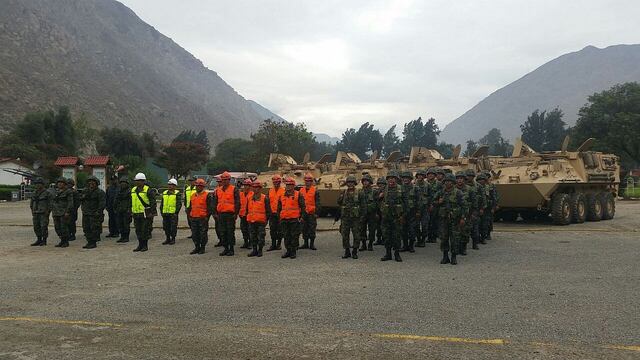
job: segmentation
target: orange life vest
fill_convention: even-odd
[[[205,191],[200,192],[202,193],[194,192],[191,197],[190,202],[191,211],[190,209],[190,216],[193,218],[205,218],[209,216],[207,205],[207,198],[209,192]]]
[[[240,197],[240,206],[239,217],[243,217],[247,216],[247,199],[253,196],[253,192],[251,191],[250,191],[246,193],[243,191],[239,193]]]
[[[299,204],[299,192],[294,190],[293,196],[287,196],[283,194],[280,199],[282,206],[280,215],[280,219],[286,220],[287,219],[296,219],[300,217],[301,211]]]
[[[267,223],[266,210],[266,203],[265,201],[266,197],[264,194],[260,194],[259,200],[254,200],[252,192],[250,197],[248,197],[247,204],[247,221],[250,223]]]
[[[314,214],[316,210],[315,195],[316,197],[316,190],[315,186],[311,186],[308,190],[304,186],[300,191],[300,192],[303,196],[305,201],[305,212],[308,214]]]
[[[270,205],[272,213],[276,213],[277,211],[277,207],[279,198],[284,195],[285,189],[281,185],[276,192],[275,188],[271,188],[269,191],[269,195]]]
[[[216,189],[217,205],[216,209],[218,213],[235,213],[235,207],[234,194],[235,188],[233,185],[229,185],[225,191],[221,186]]]

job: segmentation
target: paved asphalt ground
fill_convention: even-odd
[[[156,228],[148,253],[133,253],[134,242],[123,245],[104,239],[96,250],[82,250],[82,236],[66,250],[52,247],[58,241],[52,233],[48,247],[29,247],[32,236],[26,203],[0,205],[0,359],[162,359],[355,358],[406,359],[410,358],[461,359],[640,359],[640,283],[639,246],[640,203],[619,202],[616,220],[557,228],[545,223],[497,224],[493,241],[460,260],[457,266],[439,264],[440,253],[434,243],[404,256],[405,262],[379,262],[383,249],[362,253],[360,260],[344,260],[337,231],[320,232],[317,251],[300,250],[298,260],[280,259],[280,253],[268,253],[262,258],[246,258],[246,251],[238,251],[235,257],[218,257],[218,248],[209,247],[206,255],[187,255],[193,246],[182,229],[176,246],[162,246],[161,230]],[[333,221],[323,220],[320,227],[330,229]]]

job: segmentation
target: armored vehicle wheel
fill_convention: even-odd
[[[503,211],[499,213],[498,217],[502,219],[503,221],[508,222],[514,222],[516,221],[518,217],[518,213],[514,211]]]
[[[608,220],[612,219],[615,215],[615,201],[614,196],[610,192],[606,192],[606,193],[601,194],[600,199],[601,197],[603,210],[602,219],[604,220]]]
[[[592,221],[599,221],[602,219],[603,213],[602,199],[600,197],[598,193],[590,193],[586,195],[587,201],[587,220]]]
[[[586,198],[584,194],[580,192],[577,192],[571,195],[571,201],[572,223],[584,223],[587,217],[587,203]]]
[[[553,195],[552,200],[551,213],[554,224],[561,225],[566,225],[570,224],[572,215],[570,203],[570,196],[567,194],[561,193],[557,193]]]

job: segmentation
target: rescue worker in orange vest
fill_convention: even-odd
[[[285,190],[281,185],[282,180],[280,175],[274,175],[272,178],[273,188],[270,189],[268,195],[271,207],[271,216],[269,220],[270,235],[272,244],[266,251],[280,250],[283,235],[280,226],[280,220],[278,216],[278,211],[277,207],[279,202],[279,198],[284,194]]]
[[[214,247],[223,247],[221,235],[220,233],[219,218],[214,216],[214,227],[216,236],[218,240]],[[216,177],[217,185],[216,183],[216,188],[217,189],[212,192],[214,198],[218,187],[219,189],[222,185],[221,179],[218,177]]]
[[[256,180],[252,184],[253,191],[250,193],[251,195],[247,200],[247,219],[252,250],[248,255],[250,257],[261,257],[263,254],[263,248],[265,244],[266,228],[266,224],[271,215],[271,209],[269,199],[266,195],[262,194],[262,185],[260,181]]]
[[[286,179],[286,188],[284,194],[279,198],[278,207],[277,206],[282,233],[284,237],[285,247],[286,251],[282,258],[288,258],[295,259],[299,244],[300,228],[300,223],[303,209],[305,209],[305,203],[304,198],[295,188],[295,180],[290,177]]]
[[[249,232],[247,218],[247,199],[253,195],[252,188],[252,181],[248,178],[243,180],[242,185],[242,190],[239,195],[240,195],[240,209],[239,213],[240,221],[240,227],[243,238],[243,245],[239,248],[246,249],[250,249],[249,240]]]
[[[309,173],[304,175],[305,186],[300,190],[300,194],[304,197],[305,203],[305,208],[302,215],[302,234],[304,242],[300,249],[307,249],[316,250],[314,244],[316,236],[317,220],[320,204],[319,193],[316,189],[313,176]]]
[[[191,208],[190,203],[191,197],[196,190],[195,182],[196,180],[195,176],[191,175],[187,178],[188,185],[185,186],[184,193],[185,194],[184,199],[185,212],[186,212],[188,224],[189,228],[191,228],[191,219],[189,215],[190,209]],[[188,238],[192,238],[191,234]]]
[[[235,243],[235,223],[239,213],[240,207],[240,197],[238,189],[234,186],[230,184],[231,174],[225,171],[220,177],[220,182],[221,186],[217,188],[213,200],[214,217],[216,217],[218,221],[220,241],[225,250],[218,255],[223,256],[233,256]]]
[[[194,183],[195,189],[196,189],[189,200],[190,206],[189,216],[191,225],[192,239],[193,240],[195,247],[189,254],[204,254],[208,239],[209,217],[211,213],[211,197],[205,189],[206,183],[204,179],[197,179]]]

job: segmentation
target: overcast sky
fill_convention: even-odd
[[[338,136],[348,127],[356,127],[368,120],[384,130],[394,124],[402,124],[419,116],[436,118],[442,128],[492,92],[517,79],[546,62],[565,53],[579,50],[588,45],[600,47],[624,43],[640,43],[640,0],[434,0],[121,0],[147,22],[196,56],[246,98],[255,100],[290,121],[305,122],[310,130]]]

